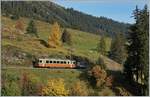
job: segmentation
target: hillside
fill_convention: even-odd
[[[24,34],[25,32],[25,28],[26,28],[29,21],[29,19],[27,18],[20,18],[24,25],[24,31],[22,32],[14,32],[15,29],[14,26],[17,21],[6,17],[2,17],[2,60],[3,66],[9,65],[10,66],[32,66],[32,61],[34,60],[35,56],[36,58],[41,57],[52,57],[65,58],[68,56],[70,56],[70,52],[67,50],[71,47],[69,45],[63,45],[63,47],[55,49],[56,48],[49,48],[45,47],[42,43],[43,40],[46,41],[48,40],[48,36],[50,35],[51,31],[51,25],[48,23],[42,21],[36,20],[35,19],[35,23],[38,29],[38,32],[39,38],[33,37],[31,37],[26,34]],[[97,45],[99,41],[100,37],[96,35],[68,28],[68,31],[72,34],[73,42],[73,46],[71,46],[74,50],[72,53],[72,57],[77,58],[82,60],[79,61],[88,61],[93,64],[96,62],[99,56],[96,49],[97,49]],[[111,40],[110,38],[106,38],[107,42],[107,51],[109,51]],[[108,65],[112,65],[110,59],[106,62]],[[8,38],[12,35],[11,32],[13,33],[14,37],[14,39],[12,39]],[[118,68],[120,67],[120,64],[117,64]],[[105,60],[108,60],[106,56]],[[13,60],[17,60],[16,62]],[[112,69],[114,68],[110,68],[108,69]],[[121,69],[116,69],[119,70]]]
[[[104,34],[112,37],[113,36],[118,33],[125,33],[127,32],[127,28],[129,25],[130,24],[120,23],[111,19],[109,19],[105,17],[95,17],[91,15],[88,15],[84,13],[77,11],[72,8],[67,8],[67,9],[61,6],[49,1],[45,2],[40,1],[36,2],[32,1],[23,1],[19,2],[15,1],[16,2],[11,1],[7,2],[8,1],[2,1],[2,15],[13,18],[18,18],[19,16],[32,18],[48,22],[48,23],[52,23],[55,21],[60,22],[58,23],[62,25],[61,26],[67,27],[84,31],[96,34]]]

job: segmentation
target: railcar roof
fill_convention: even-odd
[[[39,60],[46,60],[59,61],[76,61],[74,60],[64,59],[60,59],[48,58],[39,58]]]

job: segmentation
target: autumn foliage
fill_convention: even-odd
[[[111,87],[112,87],[112,84],[114,80],[113,76],[108,76],[106,79],[106,83],[105,81],[106,86]]]
[[[23,74],[21,79],[21,83],[22,95],[29,96],[38,95],[42,95],[40,93],[42,85],[39,83],[39,81],[38,77],[32,74],[24,73]]]
[[[90,74],[91,79],[94,79],[94,82],[96,82],[95,85],[97,86],[95,87],[99,87],[102,86],[105,82],[105,78],[106,80],[107,75],[106,71],[101,68],[101,67],[97,65],[95,66],[89,71],[89,76]]]
[[[24,30],[24,26],[21,20],[17,20],[16,25],[15,23],[15,28],[19,31],[23,31]]]
[[[54,79],[49,79],[47,85],[43,87],[42,91],[42,95],[45,96],[67,96],[69,92],[67,91],[69,90],[65,89],[65,87],[64,80],[60,78],[55,78],[57,79],[52,78]]]
[[[50,47],[54,47],[55,48],[61,45],[61,32],[59,24],[56,22],[52,25],[51,29],[51,33],[48,39],[49,48]]]
[[[85,82],[81,81],[78,81],[74,84],[73,84],[72,88],[70,90],[70,95],[73,96],[88,96],[89,90],[88,92],[87,85],[86,86]]]

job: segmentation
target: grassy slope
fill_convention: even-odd
[[[78,79],[79,81],[79,78],[81,71],[73,69],[62,69],[64,70],[58,69],[50,69],[52,70],[48,69],[27,69],[23,68],[25,69],[21,68],[23,69],[12,68],[8,68],[6,69],[2,69],[2,79],[3,77],[5,78],[4,76],[9,79],[8,75],[9,76],[14,77],[18,76],[16,77],[21,78],[21,76],[25,73],[29,73],[33,74],[38,77],[41,82],[45,84],[46,84],[48,79],[51,78],[63,78],[65,82],[67,88],[68,87],[69,89],[69,86],[73,85],[71,84],[77,81]]]
[[[65,45],[61,48],[54,49],[52,48],[47,48],[45,47],[35,38],[28,37],[24,35],[18,35],[14,33],[15,34],[17,38],[13,40],[8,39],[6,38],[2,39],[2,48],[5,45],[12,45],[17,47],[23,50],[24,51],[29,52],[29,53],[37,55],[38,54],[46,54],[51,55],[58,54],[67,55],[68,53],[67,49],[64,49],[70,47],[66,45]],[[76,55],[81,56],[88,57],[88,59],[94,59],[91,61],[96,61],[98,57],[98,54],[96,50],[96,47],[99,41],[99,36],[92,34],[76,30],[70,29],[68,29],[69,33],[70,31],[73,37],[73,46],[70,48],[74,48],[76,50],[73,53]],[[50,34],[51,25],[47,23],[40,21],[36,20],[35,23],[37,27],[38,31],[38,36],[39,34],[40,39],[42,39],[46,41],[48,40],[48,37]],[[6,26],[5,27],[5,28],[10,27],[12,31],[14,29],[13,25],[15,25],[16,21],[5,17],[2,17],[2,27]],[[24,29],[25,27],[26,28],[29,21],[29,19],[25,18],[21,18],[22,21],[24,25]],[[110,40],[111,39],[107,38],[107,50],[109,50],[110,46]],[[7,36],[11,34],[8,32],[2,32],[2,36]],[[25,33],[25,29],[24,30]]]

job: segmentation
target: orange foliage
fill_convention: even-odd
[[[21,20],[18,20],[15,25],[15,28],[18,30],[23,31],[24,30],[24,26]]]
[[[97,65],[93,67],[89,72],[90,76],[94,77],[96,81],[96,86],[99,87],[103,84],[104,84],[105,80],[107,76],[107,75],[106,71],[101,68],[101,67]]]
[[[106,78],[106,83],[105,81],[106,86],[111,87],[113,82],[113,76],[110,76]]]

